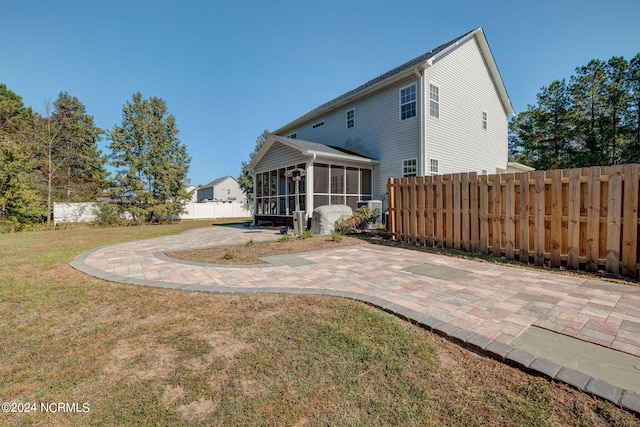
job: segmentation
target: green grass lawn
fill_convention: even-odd
[[[3,402],[36,403],[35,413],[0,413],[0,425],[186,425],[419,425],[634,425],[639,420],[616,407],[561,385],[537,378],[465,350],[411,324],[365,304],[336,298],[286,295],[216,296],[106,282],[75,271],[67,263],[84,251],[107,244],[180,232],[194,228],[211,226],[211,222],[182,222],[178,224],[100,229],[76,228],[0,236],[0,397]],[[40,404],[68,403],[71,412],[42,413]]]

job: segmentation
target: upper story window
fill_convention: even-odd
[[[429,88],[429,97],[430,101],[429,112],[431,117],[439,118],[439,87],[430,83]]]
[[[416,86],[414,83],[413,85],[400,89],[400,119],[403,120],[416,116],[417,107],[416,96]]]
[[[430,159],[430,172],[433,173],[438,173],[439,171],[439,163],[437,159]]]
[[[482,126],[484,130],[487,130],[488,126],[488,117],[487,112],[483,111],[482,114]]]
[[[354,128],[355,126],[355,109],[351,109],[346,112],[346,127],[347,129]]]
[[[402,176],[405,177],[412,177],[417,176],[417,160],[418,159],[415,158],[411,159],[403,160],[403,171]]]
[[[325,120],[321,121],[313,125],[312,128],[315,129],[317,128],[325,125],[325,121],[323,121]]]
[[[297,139],[297,133],[293,133],[289,135],[288,138],[295,139]]]

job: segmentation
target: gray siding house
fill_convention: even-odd
[[[276,130],[247,167],[254,175],[255,192],[254,205],[255,219],[282,224],[292,224],[294,186],[286,171],[296,168],[304,169],[306,174],[300,183],[301,207],[309,216],[315,207],[330,204],[346,204],[355,209],[358,200],[381,200],[386,207],[386,184],[389,177],[406,177],[472,171],[485,174],[506,171],[508,161],[508,118],[515,114],[482,28],[478,28],[436,48],[318,107]]]
[[[233,201],[238,202],[245,202],[245,196],[235,178],[231,176],[225,176],[214,180],[206,185],[202,186],[197,189],[197,203],[216,201],[217,202],[229,202]]]

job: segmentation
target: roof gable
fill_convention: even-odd
[[[246,168],[249,171],[254,170],[257,165],[274,144],[279,143],[284,145],[297,151],[302,155],[307,156],[315,156],[367,163],[377,163],[377,161],[368,157],[340,148],[314,142],[289,138],[271,134],[268,138],[266,143],[260,149]]]
[[[475,37],[479,45],[496,87],[507,116],[514,116],[514,110],[483,31],[480,27],[435,48],[389,71],[334,99],[323,104],[275,131],[274,134],[280,134],[285,130],[313,119],[345,104],[383,88],[400,78],[413,73],[416,68],[423,69],[431,66],[453,49]]]
[[[232,176],[228,175],[228,176],[221,177],[216,179],[205,185],[201,187],[198,188],[200,189],[214,187],[226,180],[230,178],[235,181],[237,180]]]

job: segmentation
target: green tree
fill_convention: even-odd
[[[604,94],[606,77],[604,61],[599,60],[592,60],[585,66],[576,68],[576,75],[571,77],[571,92],[573,103],[573,110],[575,117],[574,123],[576,131],[574,135],[578,151],[576,161],[577,166],[590,166],[608,163],[606,133],[606,119],[604,113],[606,103]]]
[[[95,125],[93,116],[88,115],[85,107],[78,99],[62,91],[54,104],[53,118],[58,128],[58,138],[60,142],[56,147],[55,156],[60,169],[55,177],[56,199],[71,202],[81,202],[94,199],[105,189],[108,174],[105,167],[108,160],[98,148],[98,144],[104,131]]]
[[[629,101],[628,108],[624,117],[624,125],[627,138],[627,143],[623,150],[623,158],[630,163],[640,162],[640,52],[636,56],[629,61],[628,78]]]
[[[29,136],[29,130],[33,128],[35,115],[30,108],[25,107],[20,96],[8,89],[6,85],[0,83],[0,230],[6,229],[17,230],[34,223],[42,222],[46,214],[40,193],[36,190],[39,178],[35,155],[36,149],[35,145]]]
[[[564,79],[554,81],[547,87],[543,87],[537,96],[538,102],[536,106],[529,106],[528,110],[521,113],[513,119],[510,125],[510,155],[516,161],[531,165],[537,169],[548,169],[572,167],[571,155],[573,150],[571,136],[572,128],[570,112],[570,99],[567,86]]]
[[[250,155],[248,161],[243,161],[241,165],[241,172],[237,179],[240,187],[248,199],[253,199],[254,191],[254,186],[253,175],[247,169],[248,166],[258,152],[267,141],[270,134],[269,130],[265,129],[262,133],[256,140],[254,150]]]
[[[160,220],[182,212],[182,202],[190,198],[185,190],[190,162],[186,147],[179,140],[175,117],[168,112],[166,103],[162,98],[153,97],[144,100],[141,93],[137,91],[132,97],[132,101],[125,104],[123,108],[122,125],[114,127],[109,133],[110,139],[111,161],[116,170],[114,182],[113,195],[122,199],[134,217],[144,216],[146,221]]]
[[[622,57],[613,57],[607,61],[593,60],[584,66],[578,67],[567,85],[564,79],[554,81],[537,95],[537,103],[515,117],[510,121],[509,148],[511,159],[542,169],[594,166],[636,162],[640,160],[640,53],[629,62]]]

